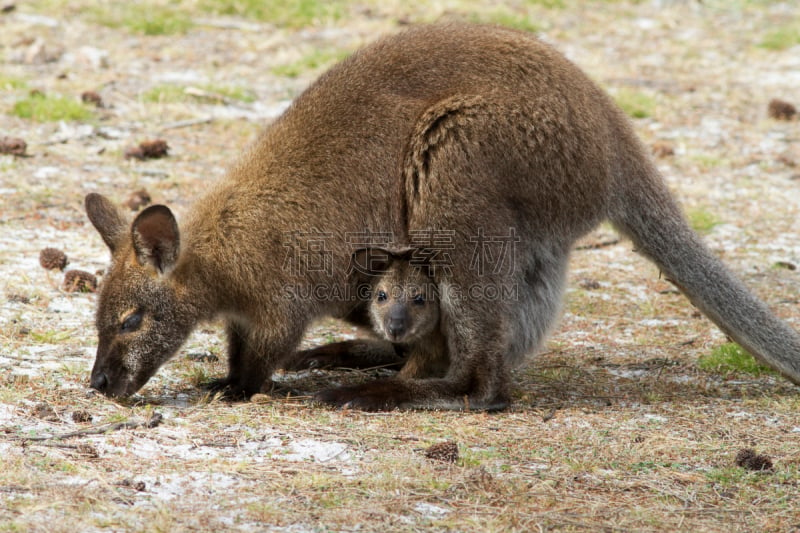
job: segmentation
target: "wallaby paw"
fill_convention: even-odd
[[[346,409],[355,409],[367,411],[389,411],[400,407],[411,399],[410,391],[402,382],[395,380],[379,380],[360,385],[329,389],[318,392],[313,398],[317,401]]]

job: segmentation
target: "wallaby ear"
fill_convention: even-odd
[[[131,232],[132,240],[137,260],[141,265],[150,265],[162,274],[166,274],[173,269],[178,259],[180,248],[179,229],[175,218],[170,209],[162,205],[153,205],[141,212],[135,219],[132,225]]]
[[[378,275],[386,272],[393,261],[410,259],[417,248],[407,247],[392,248],[370,247],[364,247],[354,251],[351,258],[351,263],[354,269],[369,275]]]
[[[89,219],[113,254],[128,226],[128,222],[126,218],[119,209],[107,198],[102,195],[95,193],[89,193],[85,198],[85,209]]]

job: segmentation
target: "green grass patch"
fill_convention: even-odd
[[[350,52],[342,50],[330,50],[316,49],[297,61],[289,64],[276,66],[271,69],[273,74],[286,77],[295,78],[304,73],[314,71],[330,65],[343,59],[348,56]]]
[[[690,225],[695,231],[701,234],[709,234],[713,228],[721,223],[721,222],[713,213],[702,208],[695,208],[687,211],[686,215]]]
[[[204,85],[193,87],[198,92],[187,91],[188,87],[174,84],[164,84],[153,87],[141,94],[141,101],[152,103],[178,103],[192,100],[209,101],[219,101],[232,100],[249,103],[255,101],[255,93],[242,87],[230,86]]]
[[[200,9],[216,15],[229,15],[252,19],[273,24],[280,27],[300,28],[338,20],[343,17],[345,2],[341,0],[250,0],[202,0],[199,4]]]
[[[73,336],[73,332],[53,330],[49,330],[45,331],[34,331],[30,333],[30,338],[38,343],[47,344],[57,344],[65,341],[69,339]]]
[[[186,101],[189,97],[185,92],[185,87],[177,85],[166,84],[154,87],[142,93],[140,97],[143,102],[154,103],[173,103]]]
[[[83,121],[91,119],[94,115],[91,109],[77,100],[60,96],[52,96],[35,93],[17,101],[10,112],[16,116],[41,122],[66,120],[64,121]]]
[[[0,75],[0,90],[9,91],[14,90],[23,89],[27,87],[27,83],[25,81],[18,78]]]
[[[97,23],[112,28],[124,28],[132,32],[147,35],[171,35],[185,33],[194,26],[188,11],[175,7],[147,2],[115,2],[96,6],[90,12],[90,17]]]
[[[711,469],[705,474],[708,480],[724,487],[741,487],[748,484],[756,484],[764,478],[756,474],[750,473],[743,468],[730,466],[731,467],[720,467]]]
[[[525,14],[520,14],[505,10],[496,10],[486,13],[478,14],[474,14],[470,17],[470,21],[476,23],[493,24],[533,33],[539,32],[542,28],[534,22],[530,17]]]
[[[747,352],[737,344],[733,343],[727,343],[716,348],[709,354],[705,356],[701,356],[698,361],[698,366],[704,370],[719,373],[730,373],[735,372],[748,374],[756,376],[775,374],[775,371],[761,364],[757,361]]]
[[[525,0],[524,4],[531,6],[540,6],[549,9],[562,9],[566,7],[566,0]]]
[[[226,86],[206,85],[201,88],[212,95],[218,95],[224,98],[231,100],[248,103],[256,101],[256,96],[254,92],[245,88],[236,86]]]
[[[779,27],[769,32],[764,36],[759,44],[760,47],[770,50],[778,51],[785,50],[794,46],[800,44],[800,25],[794,25],[792,26],[785,26]]]
[[[710,154],[694,154],[690,155],[690,159],[698,165],[704,170],[708,170],[719,167],[723,165],[728,164],[728,160],[723,158],[718,157]]]
[[[622,88],[614,94],[614,98],[618,106],[628,115],[633,118],[647,118],[653,116],[657,107],[656,98],[645,92]]]

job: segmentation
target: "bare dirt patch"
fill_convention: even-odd
[[[204,394],[197,384],[225,372],[224,344],[217,324],[205,326],[131,402],[117,403],[87,391],[96,342],[93,326],[94,292],[69,292],[60,270],[45,270],[38,256],[48,246],[64,252],[71,267],[102,278],[108,253],[82,212],[83,195],[97,190],[123,203],[142,190],[152,202],[170,204],[180,216],[211,181],[221,178],[233,157],[331,61],[380,35],[413,23],[445,17],[491,20],[537,29],[629,108],[641,137],[658,153],[658,164],[710,245],[779,314],[800,330],[800,272],[785,265],[800,265],[800,121],[771,119],[768,108],[773,98],[800,105],[800,48],[774,46],[776,29],[800,26],[793,2],[661,1],[635,2],[421,3],[337,4],[338,16],[277,25],[257,19],[202,11],[203,2],[172,2],[173,9],[193,23],[174,33],[150,35],[138,25],[111,27],[90,2],[19,2],[0,15],[0,137],[6,145],[0,163],[0,531],[357,530],[791,531],[800,526],[800,394],[778,376],[702,371],[696,361],[727,339],[607,227],[595,232],[575,251],[564,317],[545,352],[515,372],[513,407],[504,413],[397,412],[373,414],[326,409],[299,398],[256,397],[254,402],[229,404]],[[309,372],[291,382],[304,391],[346,380],[371,379],[377,373]],[[85,108],[87,119],[22,118],[14,110],[19,101],[48,113],[65,112],[63,98]],[[306,347],[359,334],[332,321],[307,332]],[[160,159],[125,158],[127,148],[162,138],[170,150]],[[772,469],[746,469],[735,463],[743,448],[769,458]],[[447,450],[445,461],[425,457],[432,446]]]

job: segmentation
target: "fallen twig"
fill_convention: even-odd
[[[203,117],[205,118],[190,119],[184,120],[168,123],[160,127],[161,131],[180,128],[189,127],[202,124],[210,123],[213,121],[213,117]]]
[[[15,440],[28,441],[36,441],[61,440],[88,435],[103,434],[114,431],[125,429],[135,429],[141,427],[148,428],[153,428],[157,426],[161,423],[163,416],[159,413],[153,413],[151,417],[146,420],[121,422],[83,429],[57,435],[34,437],[16,437]]]

